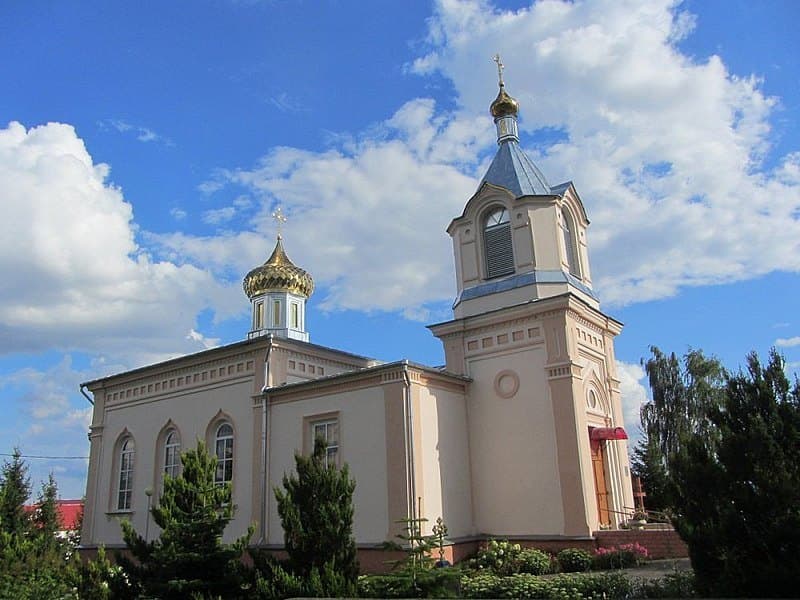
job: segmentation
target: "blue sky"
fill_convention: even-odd
[[[177,2],[49,2],[33,0],[0,5],[0,206],[0,277],[0,454],[19,444],[25,455],[86,456],[89,405],[77,390],[79,382],[243,338],[248,328],[248,305],[240,279],[271,252],[276,229],[269,215],[279,203],[289,215],[283,236],[289,257],[312,273],[318,286],[307,311],[311,341],[387,360],[406,358],[433,365],[443,363],[441,347],[423,325],[448,319],[455,286],[447,226],[473,192],[496,147],[487,107],[497,91],[493,53],[502,54],[508,91],[521,101],[521,143],[552,183],[573,179],[592,221],[588,239],[594,282],[605,311],[626,324],[616,344],[629,430],[646,392],[639,362],[651,343],[678,353],[699,347],[737,369],[747,352],[779,347],[792,373],[800,370],[800,126],[800,45],[793,29],[800,15],[797,2],[602,0],[586,2],[290,2],[207,0]],[[84,492],[85,461],[30,459],[35,484],[53,469],[64,497],[80,497]]]

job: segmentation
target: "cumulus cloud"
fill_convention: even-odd
[[[620,389],[625,426],[630,438],[629,446],[633,446],[641,434],[640,425],[640,408],[649,398],[644,369],[638,364],[617,361],[616,365],[620,382]]]
[[[109,166],[95,163],[72,126],[54,123],[28,129],[13,121],[6,129],[0,129],[0,200],[5,212],[0,224],[0,275],[5,283],[0,289],[0,342],[5,352],[82,349],[91,352],[114,352],[135,362],[155,353],[185,352],[202,346],[184,339],[186,332],[195,326],[195,316],[204,308],[229,306],[233,312],[233,287],[218,283],[209,272],[198,267],[156,260],[137,243],[132,207],[124,198],[121,190],[108,182]]]
[[[506,65],[507,89],[522,102],[522,130],[532,134],[548,128],[565,132],[565,139],[549,146],[529,149],[552,181],[574,180],[593,222],[590,240],[596,283],[605,302],[621,304],[670,296],[683,286],[713,284],[750,278],[775,270],[800,270],[800,156],[792,152],[767,168],[762,161],[769,146],[770,118],[777,99],[765,97],[755,76],[730,74],[719,56],[699,62],[681,53],[674,42],[690,34],[694,20],[672,1],[600,0],[593,2],[541,2],[515,12],[494,10],[487,2],[440,1],[430,25],[430,51],[410,67],[420,74],[438,72],[453,80],[461,105],[471,113],[486,109],[486,84],[493,76],[490,56],[499,49]]]
[[[311,272],[324,296],[323,309],[398,310],[413,318],[429,314],[423,304],[452,298],[454,286],[451,240],[443,230],[451,218],[460,213],[466,198],[475,192],[476,180],[458,167],[477,161],[477,136],[488,133],[491,123],[487,117],[466,118],[436,113],[434,101],[422,98],[403,105],[395,114],[368,134],[339,148],[317,153],[288,147],[273,148],[254,168],[233,170],[225,174],[228,185],[242,186],[263,200],[251,224],[257,232],[275,229],[270,217],[276,203],[284,205],[290,221],[284,226],[284,245],[292,260]],[[152,236],[151,241],[160,244],[163,257],[183,256],[218,269],[229,268],[233,262],[243,272],[265,259],[274,242],[250,232],[202,238],[179,234]]]
[[[516,11],[497,11],[488,2],[443,0],[435,6],[425,52],[407,70],[425,77],[437,72],[453,82],[458,108],[445,113],[429,98],[409,100],[384,121],[359,134],[340,132],[330,137],[330,149],[322,153],[287,147],[272,148],[255,167],[216,170],[200,188],[209,194],[225,186],[240,185],[263,204],[251,223],[251,231],[269,231],[269,213],[281,202],[291,217],[285,242],[292,258],[313,273],[325,295],[324,308],[403,311],[407,315],[426,315],[426,306],[454,296],[452,249],[444,228],[470,197],[496,146],[487,107],[494,94],[495,64],[489,59],[498,49],[504,58],[508,90],[521,101],[523,142],[552,183],[573,179],[593,222],[588,234],[595,286],[605,304],[612,306],[668,297],[685,287],[724,283],[756,277],[774,270],[800,271],[800,151],[767,162],[771,118],[777,100],[763,95],[757,76],[730,73],[720,57],[697,60],[682,53],[675,42],[692,34],[695,19],[672,1],[602,0],[591,2],[540,2]],[[168,234],[158,239],[165,253],[191,251],[189,261],[212,254],[202,246],[252,246],[252,232],[204,239]]]

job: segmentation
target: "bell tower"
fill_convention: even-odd
[[[519,103],[507,93],[502,76],[502,64],[496,56],[499,74],[499,93],[489,108],[496,126],[498,150],[486,174],[460,216],[453,220],[447,230],[453,241],[456,266],[457,294],[453,309],[456,317],[466,317],[498,308],[572,292],[595,308],[600,306],[593,291],[586,242],[586,230],[589,224],[583,205],[572,182],[551,186],[543,174],[522,150],[519,144],[517,116]]]
[[[520,105],[506,90],[498,55],[499,93],[489,108],[496,126],[498,150],[475,193],[446,230],[453,240],[457,288],[453,320],[429,326],[444,345],[447,370],[472,378],[466,397],[475,530],[491,536],[521,535],[584,538],[600,528],[618,526],[633,501],[613,341],[623,325],[602,312],[591,282],[586,235],[589,220],[572,181],[553,186],[520,147],[517,120]]]

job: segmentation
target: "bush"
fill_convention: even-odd
[[[652,580],[637,580],[634,584],[633,596],[637,598],[685,598],[696,597],[695,582],[693,573],[689,572],[680,572],[676,571],[661,578]]]
[[[515,544],[505,540],[490,540],[485,546],[480,549],[475,557],[469,562],[470,566],[477,570],[486,570],[497,575],[510,575],[519,572],[520,560],[522,549],[520,544]]]
[[[547,553],[538,549],[526,549],[521,552],[519,559],[519,572],[535,575],[542,575],[551,572],[552,568],[552,557]]]
[[[561,551],[557,554],[557,560],[560,570],[566,573],[581,572],[590,571],[592,564],[592,555],[587,551],[576,548],[569,548]]]
[[[490,540],[469,563],[469,566],[476,570],[485,570],[497,575],[512,575],[518,573],[524,573],[538,575],[550,572],[552,560],[549,554],[539,549],[523,549],[520,544],[512,543],[506,540]]]
[[[448,598],[459,597],[459,584],[461,576],[461,572],[458,568],[446,567],[427,570],[417,573],[415,578],[408,573],[397,573],[385,575],[363,575],[358,578],[358,597],[373,598]]]
[[[604,574],[561,574],[547,579],[528,574],[518,574],[504,577],[488,574],[481,574],[470,577],[466,576],[461,579],[461,594],[463,598],[555,598],[567,600],[598,599],[612,599],[629,597],[633,588],[629,579],[620,573],[608,573]]]
[[[603,547],[596,549],[594,557],[594,566],[598,569],[618,569],[636,566],[640,564],[650,557],[648,550],[637,542],[629,544],[624,544],[614,547]]]

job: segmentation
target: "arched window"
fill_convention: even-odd
[[[122,442],[119,448],[118,465],[119,463],[119,472],[117,498],[117,502],[116,506],[117,510],[130,510],[132,505],[133,478],[134,472],[135,445],[132,437],[127,437]]]
[[[217,427],[215,438],[215,452],[217,459],[217,465],[215,475],[215,483],[219,485],[232,481],[233,471],[234,449],[234,434],[232,426],[228,422],[224,422]]]
[[[580,268],[577,250],[575,242],[575,232],[572,220],[567,210],[562,209],[562,228],[564,244],[566,255],[566,260],[570,274],[580,278]]]
[[[180,472],[180,451],[181,445],[178,433],[176,429],[170,429],[165,436],[164,447],[164,473],[174,478],[178,476]]]
[[[510,220],[508,210],[503,207],[496,207],[490,211],[485,219],[483,232],[486,269],[486,276],[489,279],[514,273],[514,263]]]
[[[588,406],[592,409],[596,409],[598,404],[597,395],[593,389],[589,389],[587,397],[587,402]]]

